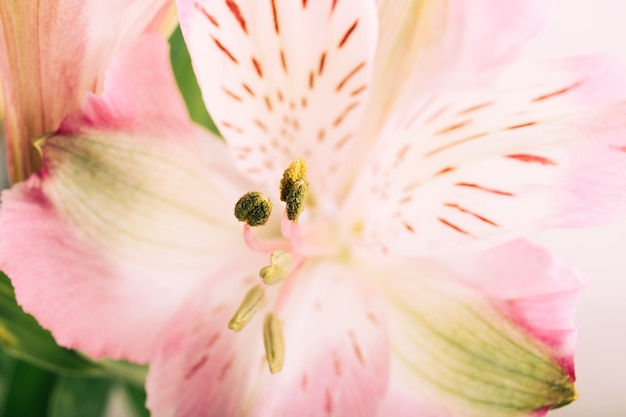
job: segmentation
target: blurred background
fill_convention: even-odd
[[[590,229],[574,231],[568,230],[544,232],[533,237],[534,241],[554,251],[578,265],[580,269],[594,279],[582,293],[577,315],[579,330],[577,355],[576,360],[579,396],[579,400],[564,408],[550,413],[554,417],[626,417],[626,212],[625,219],[612,224]],[[554,12],[552,20],[529,46],[527,54],[532,57],[551,57],[590,53],[606,53],[626,57],[626,0],[560,0]]]
[[[579,401],[550,414],[555,417],[626,417],[626,290],[626,212],[623,220],[605,226],[579,231],[556,230],[535,235],[532,240],[558,253],[563,257],[577,264],[579,268],[594,279],[582,295],[578,312],[579,337],[577,363]],[[42,363],[37,367],[5,355],[0,350],[0,417],[40,415],[46,408],[53,417],[104,417],[147,416],[147,411],[143,408],[144,394],[132,379],[102,379],[98,376],[106,367],[106,374],[116,373],[106,363],[95,366],[82,362],[80,357],[68,356],[67,352],[54,351],[49,363]],[[526,54],[530,57],[546,58],[585,53],[609,53],[626,57],[626,0],[560,0],[548,25],[528,47]],[[178,48],[173,51],[173,61],[181,89],[193,88],[194,78],[190,76],[188,58]],[[196,100],[190,106],[194,119],[209,124],[210,120],[203,111],[197,95],[189,95],[188,100]],[[24,325],[30,329],[29,337],[37,337],[41,343],[51,343],[45,334],[39,334],[30,322]],[[62,361],[71,371],[59,375],[55,374],[54,361]],[[5,156],[0,155],[0,185],[7,186],[3,162]],[[37,403],[38,393],[50,399],[49,403]],[[181,42],[177,31],[172,42]],[[135,375],[140,379],[142,370],[137,368]]]

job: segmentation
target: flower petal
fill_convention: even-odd
[[[31,173],[38,169],[40,161],[32,145],[33,139],[57,129],[60,122],[67,114],[78,109],[87,91],[97,92],[101,89],[101,75],[116,49],[147,31],[161,30],[165,32],[172,27],[171,0],[129,0],[97,1],[69,0],[50,2],[40,0],[24,2],[1,0],[0,5],[0,78],[4,83],[6,110],[5,128],[10,176],[13,182],[25,179]]]
[[[280,0],[228,0],[178,0],[181,25],[208,110],[232,149],[242,171],[271,190],[275,190],[284,169],[299,156],[307,160],[312,183],[327,195],[334,195],[336,184],[328,173],[338,170],[355,142],[355,131],[360,122],[369,83],[376,38],[376,14],[373,0],[332,0],[306,1]]]
[[[443,85],[453,88],[459,82],[491,67],[503,64],[518,54],[521,44],[532,36],[542,25],[552,8],[552,1],[524,0],[508,3],[495,0],[474,1],[470,0],[377,0],[380,20],[380,38],[377,52],[372,96],[362,132],[373,140],[395,113],[414,102],[415,98]]]
[[[581,58],[541,65],[520,64],[498,77],[480,80],[464,89],[423,98],[421,105],[406,112],[401,120],[383,138],[355,196],[355,200],[365,213],[366,236],[384,250],[401,255],[455,250],[460,246],[487,247],[535,230],[551,227],[576,227],[604,222],[623,211],[625,202],[623,190],[626,186],[624,145],[626,81],[623,77],[626,67],[623,63],[597,58]]]
[[[43,171],[2,194],[3,202],[0,212],[0,268],[12,278],[19,303],[51,331],[60,344],[82,350],[96,357],[107,356],[142,361],[148,361],[161,330],[189,294],[223,260],[244,246],[231,210],[241,185],[223,143],[196,129],[188,118],[170,69],[167,42],[155,35],[122,49],[112,62],[102,97],[88,96],[83,110],[66,119],[58,134],[46,138],[43,147]]]
[[[373,417],[387,385],[388,348],[385,317],[380,310],[377,298],[349,271],[337,264],[323,263],[308,266],[287,280],[296,279],[295,283],[286,282],[282,285],[294,284],[284,308],[274,306],[284,324],[285,360],[283,370],[271,375],[264,357],[261,326],[262,317],[257,317],[240,333],[235,334],[225,327],[236,306],[228,303],[235,300],[217,300],[209,295],[214,289],[208,288],[191,303],[186,304],[186,310],[173,322],[148,376],[148,405],[155,417],[192,415],[224,417],[244,415],[252,417],[275,416],[297,416],[319,417],[331,415]],[[226,301],[228,309],[218,312],[207,307]],[[246,272],[241,270],[229,275],[229,279],[239,282]],[[270,296],[270,306],[280,299]]]
[[[432,409],[431,415],[503,416],[542,415],[550,408],[570,402],[575,399],[571,338],[544,338],[550,334],[560,336],[566,333],[573,334],[571,324],[581,282],[571,270],[539,249],[521,241],[479,255],[477,259],[469,256],[446,263],[430,264],[413,260],[395,262],[386,269],[385,290],[389,298],[391,339],[395,362],[392,366],[392,378],[399,378],[389,394],[406,400],[416,410]],[[522,288],[525,281],[530,281],[529,290],[516,293],[506,287],[505,282],[513,288]],[[411,390],[416,399],[411,402],[406,396]],[[473,286],[459,285],[459,279]]]

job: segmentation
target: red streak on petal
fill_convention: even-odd
[[[276,34],[279,35],[280,33],[279,23],[277,14],[276,3],[275,5],[275,0],[271,0],[272,13],[273,13],[274,26]]]
[[[351,111],[357,107],[357,106],[361,103],[357,101],[352,103],[346,107],[342,113],[335,119],[333,123],[334,127],[338,127]]]
[[[533,163],[538,163],[542,165],[550,165],[554,166],[558,165],[552,160],[545,157],[535,155],[527,154],[512,154],[510,155],[506,155],[507,158],[514,159],[522,162]]]
[[[450,126],[443,128],[436,132],[434,133],[437,135],[445,134],[461,128],[466,126],[472,122],[472,121],[473,120],[469,119],[454,124]]]
[[[458,210],[463,213],[469,214],[482,221],[496,227],[500,226],[496,223],[480,215],[462,207],[457,204],[453,203],[445,203],[444,205],[447,207],[453,208]]]
[[[456,167],[446,167],[439,171],[440,172],[435,173],[435,176],[443,175],[443,174],[456,170]]]
[[[506,130],[512,130],[526,127],[533,126],[537,124],[537,122],[528,122],[526,123],[520,124],[507,127]]]
[[[332,397],[329,389],[327,388],[325,391],[325,401],[324,408],[328,415],[332,415],[333,410],[333,406]]]
[[[370,311],[368,311],[366,315],[367,318],[372,324],[377,325],[379,324],[379,320],[378,319],[374,313]]]
[[[333,0],[331,8],[331,14],[334,11],[336,6],[338,2],[338,0]]]
[[[217,381],[219,382],[223,381],[227,373],[230,369],[232,365],[233,359],[234,358],[230,358],[222,367],[218,376]]]
[[[217,332],[213,334],[209,339],[206,346],[207,349],[211,349],[219,339],[220,338],[220,334],[221,333]]]
[[[403,225],[409,232],[414,233],[415,233],[415,230],[409,223],[403,222]]]
[[[242,84],[243,88],[253,97],[255,97],[255,93],[254,92],[247,84],[243,83]]]
[[[581,80],[569,86],[553,92],[538,97],[532,100],[534,102],[538,102],[564,94],[575,88],[579,86],[584,82]]]
[[[326,56],[326,52],[323,52],[320,58],[320,60],[318,70],[318,75],[320,75],[321,77],[324,68]]]
[[[354,97],[355,96],[366,90],[365,89],[368,87],[365,85],[361,85],[363,86],[359,87],[351,92],[350,95]]]
[[[351,139],[352,135],[353,134],[349,133],[347,134],[335,144],[335,147],[334,147],[336,151],[340,151],[349,141]]]
[[[359,64],[347,74],[337,86],[336,89],[337,92],[340,92],[342,89],[353,76],[365,66],[365,62],[362,62]]]
[[[284,51],[282,48],[280,52],[281,64],[285,73],[287,73],[288,72],[286,59]]]
[[[255,70],[259,76],[259,77],[263,78],[263,73],[260,65],[256,58],[252,57],[252,62],[255,69]]]
[[[494,104],[496,102],[492,101],[488,101],[490,102],[487,102],[472,106],[463,110],[456,114],[460,115],[464,115],[472,112],[489,106]]]
[[[211,36],[218,48],[225,54],[236,64],[238,64],[238,60],[233,56],[229,50],[225,47],[215,38]]]
[[[469,235],[469,232],[466,231],[455,225],[444,219],[440,217],[437,219],[443,224],[462,234],[467,235]]]
[[[242,98],[236,95],[224,87],[223,86],[223,91],[229,96],[237,101],[242,101]]]
[[[484,187],[473,183],[469,183],[459,182],[461,183],[457,183],[454,185],[461,187],[467,187],[476,189],[499,195],[506,196],[514,196],[514,194],[509,192],[497,190],[489,188]]]
[[[358,18],[346,32],[339,43],[338,46],[339,49],[343,47],[352,34],[356,28],[358,24]]]
[[[231,12],[232,13],[246,35],[248,34],[246,22],[242,15],[240,10],[238,6],[235,2],[234,0],[226,0],[226,4]]]
[[[308,83],[309,89],[313,89],[314,87],[314,77],[315,77],[313,72],[310,72],[309,77],[309,85]]]
[[[200,11],[215,27],[219,28],[219,24],[215,18],[206,11],[203,7],[196,3],[194,5],[196,9]]]
[[[305,9],[307,5],[307,1],[309,0],[302,0],[302,5],[303,9]]]
[[[265,96],[265,103],[267,108],[269,112],[272,112],[273,110],[272,104],[270,98],[267,96]]]
[[[208,355],[203,355],[200,359],[189,368],[184,377],[185,379],[189,379],[206,363],[208,359]]]

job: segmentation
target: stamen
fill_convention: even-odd
[[[256,252],[265,253],[270,253],[277,250],[289,250],[289,243],[283,239],[264,240],[260,240],[255,237],[249,225],[245,223],[243,230],[243,234],[244,240],[247,246],[252,250]]]
[[[257,285],[247,292],[241,304],[231,319],[228,324],[228,328],[236,332],[240,331],[249,323],[256,313],[265,303],[265,293],[264,289],[261,285]]]
[[[248,192],[241,197],[237,202],[234,209],[234,213],[236,218],[250,226],[262,226],[267,222],[271,214],[272,204],[268,198],[263,194],[259,192]]]
[[[263,331],[265,350],[270,371],[273,375],[282,369],[284,361],[284,341],[281,322],[275,313],[269,313],[266,317],[264,323]]]
[[[270,258],[270,265],[264,267],[259,271],[259,275],[266,285],[274,285],[284,280],[289,273],[292,261],[292,256],[290,253],[278,250],[271,253]]]
[[[286,203],[287,216],[290,221],[296,221],[304,209],[304,204],[308,192],[309,184],[306,179],[307,169],[307,165],[303,159],[297,159],[289,165],[289,166],[284,172],[280,184],[280,199]]]

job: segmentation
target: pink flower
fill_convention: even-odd
[[[88,95],[81,110],[66,118],[58,131],[42,141],[43,171],[4,194],[0,218],[0,266],[13,279],[18,301],[65,345],[92,354],[152,363],[147,383],[149,406],[154,416],[537,416],[575,399],[573,313],[582,279],[568,266],[518,238],[532,230],[560,226],[580,226],[602,221],[624,208],[624,104],[623,64],[595,57],[539,64],[514,63],[519,44],[542,23],[545,1],[525,0],[504,6],[495,0],[435,2],[381,1],[351,0],[179,1],[180,19],[207,105],[224,135],[226,144],[191,124],[168,68],[165,42],[152,36],[121,49],[110,65],[102,96]],[[249,191],[263,192],[248,198],[252,210],[274,204],[276,213],[258,230],[237,223],[231,209],[240,196]],[[282,218],[279,185],[284,173],[288,212],[303,210],[297,222]]]
[[[109,1],[87,0],[44,1],[40,0],[21,1],[1,0],[0,5],[0,80],[5,84],[0,89],[0,94],[4,91],[5,129],[10,177],[13,182],[21,181],[39,168],[40,160],[32,145],[33,139],[57,129],[62,119],[69,113],[78,109],[86,92],[100,92],[102,85],[102,74],[115,50],[146,31],[171,32],[176,21],[173,0],[113,0]]]

